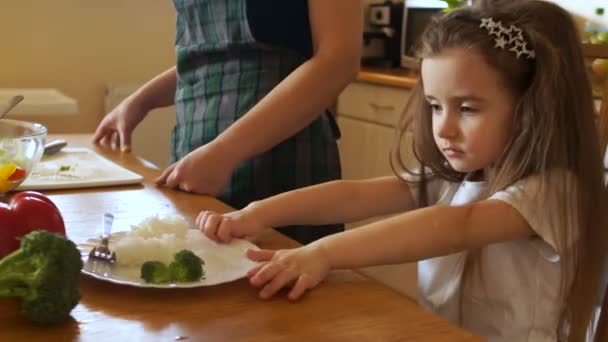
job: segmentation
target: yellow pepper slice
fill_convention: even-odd
[[[9,191],[10,190],[12,186],[12,182],[5,180],[0,180],[0,193],[4,193]]]
[[[11,175],[16,171],[17,167],[17,165],[13,163],[9,163],[4,165],[0,167],[0,181],[4,181],[8,180]]]

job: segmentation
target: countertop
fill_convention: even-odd
[[[419,77],[418,73],[414,70],[401,68],[383,68],[361,67],[356,80],[362,82],[395,87],[410,89],[414,87]]]

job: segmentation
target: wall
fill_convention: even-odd
[[[48,125],[50,133],[71,132],[92,132],[104,113],[104,90],[107,82],[143,82],[175,63],[173,46],[175,26],[175,13],[171,0],[113,0],[103,1],[61,0],[46,1],[36,0],[2,0],[2,9],[0,13],[0,40],[2,44],[2,54],[0,66],[0,88],[24,88],[47,87],[57,88],[79,102],[80,114],[72,116],[28,116],[22,118],[38,121]]]

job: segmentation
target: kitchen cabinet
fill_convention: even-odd
[[[389,175],[393,174],[389,160],[390,149],[393,141],[394,133],[394,128],[404,108],[409,95],[409,89],[358,82],[354,82],[347,87],[338,98],[337,109],[337,121],[342,132],[342,136],[338,143],[340,151],[343,179],[362,179]],[[397,265],[369,267],[360,270],[365,274],[412,298],[416,298],[417,289],[416,280],[416,263],[406,263]],[[373,222],[377,218],[346,225],[348,229],[353,229],[363,224]],[[410,135],[405,135],[404,144],[412,143]],[[406,160],[412,158],[406,154]]]

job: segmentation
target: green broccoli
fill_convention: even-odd
[[[202,266],[205,262],[190,250],[182,250],[174,255],[174,259],[168,267],[163,263],[159,261],[148,261],[143,264],[140,271],[141,273],[141,278],[145,280],[147,283],[160,284],[171,282],[190,282],[197,281],[205,275]]]
[[[172,280],[179,282],[189,282],[198,281],[204,274],[202,266],[205,262],[190,250],[182,250],[174,255],[174,261],[169,266]]]
[[[21,238],[21,247],[0,260],[0,297],[17,297],[21,299],[21,313],[34,321],[42,323],[59,323],[68,319],[71,311],[78,303],[80,299],[79,284],[79,275],[83,266],[79,251],[73,242],[61,235],[44,231],[34,231]]]
[[[171,276],[168,267],[163,263],[159,261],[147,261],[142,265],[140,273],[141,273],[141,278],[145,280],[148,283],[158,284],[169,283],[171,280]]]

